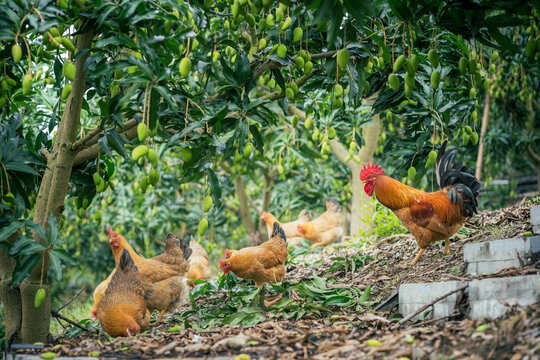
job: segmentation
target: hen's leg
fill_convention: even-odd
[[[415,265],[418,261],[420,257],[423,253],[426,250],[424,249],[420,249],[420,250],[416,256],[409,264],[409,266]]]
[[[445,247],[443,253],[445,254],[449,254],[450,252],[449,238],[445,239]]]
[[[320,243],[316,243],[312,245],[311,245],[310,249],[314,249],[318,247],[318,246],[322,246],[323,245],[319,242]]]
[[[262,311],[265,312],[266,310],[265,300],[266,296],[266,288],[264,284],[263,283],[259,296],[259,304]]]
[[[156,323],[154,324],[159,324],[161,321],[164,315],[166,310],[162,310],[159,315],[157,321],[156,319]]]

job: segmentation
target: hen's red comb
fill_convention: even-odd
[[[367,165],[363,167],[360,173],[360,180],[363,181],[367,180],[369,176],[373,174],[377,175],[381,175],[385,173],[381,165],[380,167],[378,163],[371,163],[370,165],[369,161]]]
[[[109,238],[111,238],[113,233],[112,229],[110,225],[108,225]]]

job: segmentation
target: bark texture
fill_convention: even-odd
[[[22,318],[21,303],[21,296],[19,288],[12,288],[11,285],[12,274],[15,267],[15,261],[4,251],[0,248],[0,298],[4,306],[5,332],[6,345],[19,342],[22,340],[20,332]],[[18,236],[18,234],[14,234],[6,240],[10,243],[13,243]]]
[[[55,144],[52,151],[47,154],[47,165],[37,197],[33,221],[46,229],[48,219],[51,212],[59,221],[64,207],[65,198],[74,161],[77,151],[74,145],[78,135],[82,103],[86,88],[86,71],[84,64],[89,55],[89,52],[77,58],[75,62],[76,74],[72,84],[72,91],[67,100],[63,115],[59,124]],[[22,306],[22,317],[21,330],[23,343],[45,342],[49,340],[50,312],[50,289],[47,279],[47,270],[48,260],[45,256],[44,264],[40,263],[32,272],[29,277],[22,282],[20,287]],[[90,48],[94,32],[90,30],[79,35],[77,41],[77,52]],[[34,308],[34,300],[35,294],[40,287],[46,289],[47,295],[39,308]]]
[[[485,135],[487,131],[487,127],[489,118],[491,97],[489,91],[486,92],[485,104],[482,119],[481,130],[479,142],[478,153],[477,158],[475,175],[478,180],[481,180],[484,152],[485,139]]]

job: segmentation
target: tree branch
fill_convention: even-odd
[[[534,152],[533,148],[529,145],[527,148],[527,151],[530,156],[532,159],[536,164],[540,164],[540,156]],[[540,184],[539,185],[540,187]]]
[[[96,139],[96,143],[78,152],[73,162],[73,166],[76,166],[84,162],[89,161],[96,158],[98,155],[100,147]],[[134,140],[137,136],[137,126],[133,126],[119,134],[125,137],[129,140]],[[135,123],[136,125],[136,120]]]
[[[96,128],[92,130],[87,134],[83,137],[75,142],[72,148],[75,152],[76,151],[81,147],[84,145],[91,139],[95,136],[98,135],[101,130],[101,129],[98,125]]]

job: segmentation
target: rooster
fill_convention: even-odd
[[[304,209],[300,213],[297,220],[290,222],[286,223],[282,223],[278,221],[276,217],[270,213],[266,212],[262,212],[261,219],[266,223],[268,234],[269,239],[273,231],[273,226],[276,222],[280,225],[284,232],[287,239],[288,245],[299,246],[301,239],[301,235],[298,230],[297,226],[305,223],[311,220],[311,215],[308,210]]]
[[[446,152],[447,142],[443,143],[437,155],[436,162],[436,174],[439,191],[430,193],[415,189],[385,175],[381,167],[377,164],[369,164],[360,171],[360,180],[365,183],[364,190],[369,197],[375,194],[379,202],[394,212],[403,224],[415,238],[420,248],[419,254],[408,264],[412,266],[417,263],[420,257],[430,244],[437,241],[445,240],[445,246],[444,253],[449,253],[449,238],[458,231],[466,220],[477,212],[479,190],[481,186],[471,170],[461,162],[451,165],[459,149],[454,148]]]
[[[109,239],[115,262],[118,263],[119,253],[125,249],[129,252],[142,277],[142,282],[145,293],[145,299],[150,310],[158,310],[161,312],[156,322],[160,322],[165,312],[171,311],[180,304],[187,292],[186,281],[184,277],[189,267],[187,260],[191,254],[191,250],[180,240],[174,235],[168,234],[165,253],[151,259],[147,259],[136,254],[127,241],[123,236],[113,231],[109,225]]]
[[[130,336],[149,326],[150,314],[145,301],[142,280],[137,268],[127,250],[123,250],[117,266],[116,271],[112,277],[97,307],[97,317],[103,329],[112,337],[125,336]]]
[[[220,268],[226,275],[231,271],[240,278],[254,280],[256,286],[260,287],[267,283],[277,283],[282,281],[286,273],[286,268],[284,264],[287,258],[287,239],[283,230],[276,221],[273,226],[273,232],[270,240],[256,247],[249,247],[238,250],[231,250],[227,249],[225,252],[225,259],[220,259]],[[264,293],[261,292],[260,302],[263,309],[264,307]]]
[[[297,229],[300,235],[312,243],[311,250],[319,246],[326,246],[333,242],[342,235],[343,231],[341,224],[341,207],[337,201],[330,198],[326,203],[326,207],[327,211],[315,219],[300,225],[297,225]]]

